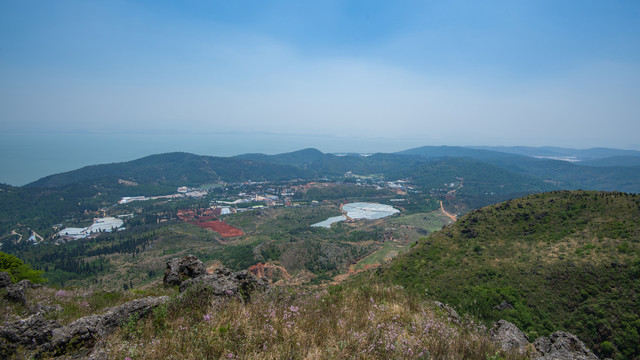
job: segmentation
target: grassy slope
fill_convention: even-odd
[[[602,349],[601,344],[606,341],[613,342],[621,358],[637,358],[640,354],[638,335],[640,331],[640,243],[640,196],[621,193],[587,192],[578,191],[538,194],[473,211],[453,225],[420,242],[408,253],[400,256],[383,271],[382,276],[418,293],[430,295],[489,321],[505,318],[516,323],[534,337],[559,329],[575,333],[597,351]],[[493,308],[503,301],[511,303],[515,309],[499,311]]]

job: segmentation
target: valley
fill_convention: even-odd
[[[325,154],[313,149],[278,155],[248,154],[230,158],[208,157],[182,153],[160,154],[126,163],[99,165],[53,175],[22,187],[2,186],[0,251],[17,256],[47,279],[49,287],[111,293],[138,291],[156,292],[168,261],[194,254],[210,270],[222,268],[264,276],[271,286],[308,291],[396,285],[412,299],[446,302],[458,311],[488,325],[503,318],[515,324],[533,339],[562,329],[576,334],[600,355],[635,356],[639,350],[633,341],[638,332],[638,280],[640,204],[637,194],[612,190],[640,190],[640,170],[632,160],[627,167],[598,167],[472,148],[426,147],[395,154],[341,155]]]

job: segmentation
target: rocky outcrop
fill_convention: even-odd
[[[189,279],[181,283],[179,289],[181,293],[187,289],[194,286],[205,287],[212,291],[214,295],[223,296],[230,296],[238,294],[247,300],[252,292],[259,289],[265,289],[268,287],[267,283],[250,272],[246,270],[232,273],[229,269],[223,268],[219,268],[214,270],[213,274],[209,274],[195,278]]]
[[[28,280],[22,280],[15,284],[11,284],[9,279],[9,285],[5,286],[6,292],[5,297],[9,300],[13,302],[19,303],[26,306],[26,299],[25,290],[30,289],[42,287],[42,285],[38,284],[34,284]],[[1,275],[0,277],[4,277],[6,275]],[[2,274],[10,275],[6,273]]]
[[[30,350],[34,350],[41,346],[48,344],[51,339],[54,330],[63,326],[53,320],[47,320],[42,314],[38,313],[27,318],[10,323],[0,328],[0,358],[9,358],[15,351],[18,346],[23,346]]]
[[[148,297],[131,301],[120,306],[108,309],[103,315],[92,315],[78,319],[67,326],[55,329],[52,333],[52,338],[47,350],[52,350],[56,356],[65,353],[68,348],[76,348],[79,346],[92,346],[96,340],[107,335],[115,330],[133,316],[138,317],[142,317],[149,313],[153,308],[168,301],[168,296],[162,296],[160,297]]]
[[[6,291],[5,298],[9,300],[10,301],[22,304],[22,305],[26,305],[26,297],[25,293],[24,288],[16,284],[13,284],[6,287]]]
[[[556,332],[547,337],[542,337],[535,340],[534,345],[540,356],[533,360],[598,360],[598,357],[585,346],[583,342],[579,340],[576,336],[565,332]]]
[[[196,278],[206,274],[206,268],[202,262],[194,255],[188,255],[182,258],[175,258],[167,262],[163,282],[165,286],[174,286],[179,285],[184,281],[191,278]]]
[[[73,352],[76,357],[79,350],[88,353],[97,341],[114,331],[132,317],[143,317],[155,307],[168,301],[167,295],[161,297],[148,297],[131,301],[119,306],[107,309],[100,315],[92,315],[81,318],[64,327],[55,320],[47,320],[45,314],[58,312],[63,309],[58,305],[48,306],[37,304],[28,308],[36,314],[0,327],[0,358],[10,358],[20,346],[32,351],[39,357],[61,356]],[[268,288],[267,283],[248,271],[233,272],[225,268],[216,269],[212,274],[207,274],[203,264],[196,256],[190,255],[183,258],[177,258],[168,262],[164,280],[165,285],[170,286],[178,285],[181,293],[192,287],[203,288],[222,299],[231,296],[241,296],[248,301],[251,291]],[[12,294],[19,301],[23,301],[25,288],[40,287],[25,280],[14,284],[6,286],[8,294]]]
[[[500,320],[494,324],[490,331],[490,337],[492,341],[500,345],[501,348],[506,351],[516,351],[520,353],[526,352],[526,349],[529,344],[529,340],[526,334],[525,334],[515,325],[505,320]]]
[[[547,337],[540,337],[531,345],[528,338],[516,325],[504,320],[500,320],[494,324],[489,333],[491,340],[502,348],[502,350],[509,352],[516,352],[522,354],[527,354],[534,360],[599,360],[575,335],[564,332],[556,332]]]
[[[246,270],[236,272],[232,272],[226,268],[218,268],[214,270],[212,274],[207,274],[204,264],[194,255],[188,255],[182,258],[175,258],[167,262],[167,266],[165,270],[165,276],[163,282],[165,286],[179,286],[179,291],[182,292],[191,287],[204,287],[209,289],[214,295],[221,296],[229,296],[240,294],[246,299],[248,298],[250,293],[255,290],[268,287],[267,283],[250,272]]]
[[[38,350],[37,353],[41,356],[48,354],[56,356],[64,354],[70,349],[75,349],[92,346],[96,340],[112,332],[132,316],[144,316],[153,308],[167,301],[168,297],[164,296],[160,297],[150,297],[134,300],[117,307],[109,308],[103,315],[92,315],[78,319],[66,327],[53,320],[47,320],[41,312],[27,318],[7,324],[0,329],[0,355],[4,358],[8,358],[20,344],[31,350]]]
[[[4,288],[10,285],[11,283],[11,277],[9,273],[2,271],[4,272],[0,272],[0,288]]]

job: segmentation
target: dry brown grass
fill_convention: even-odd
[[[181,299],[176,299],[165,308],[158,309],[152,317],[138,321],[133,319],[101,345],[112,359],[351,359],[485,359],[498,353],[495,345],[490,342],[483,327],[468,319],[461,325],[452,324],[432,304],[420,303],[407,296],[402,289],[367,286],[344,288],[340,286],[310,293],[293,289],[275,289],[269,293],[255,296],[249,304],[239,299],[232,299],[221,305],[205,291],[196,291]],[[502,354],[495,359],[519,359],[512,355]]]

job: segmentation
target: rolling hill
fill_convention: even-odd
[[[207,182],[222,181],[271,180],[278,180],[300,178],[307,178],[312,175],[303,169],[289,165],[283,165],[231,158],[195,155],[187,153],[169,153],[165,154],[153,155],[127,162],[88,166],[80,169],[48,176],[26,185],[26,187],[53,187],[83,182],[89,182],[116,181],[122,179],[143,183],[197,186]]]
[[[396,258],[378,274],[384,282],[394,282],[416,293],[425,294],[488,321],[506,319],[515,323],[533,338],[559,329],[575,333],[603,356],[611,356],[615,351],[622,359],[639,357],[640,309],[640,196],[615,192],[560,191],[533,195],[472,211],[454,224],[420,241],[407,253]]]

